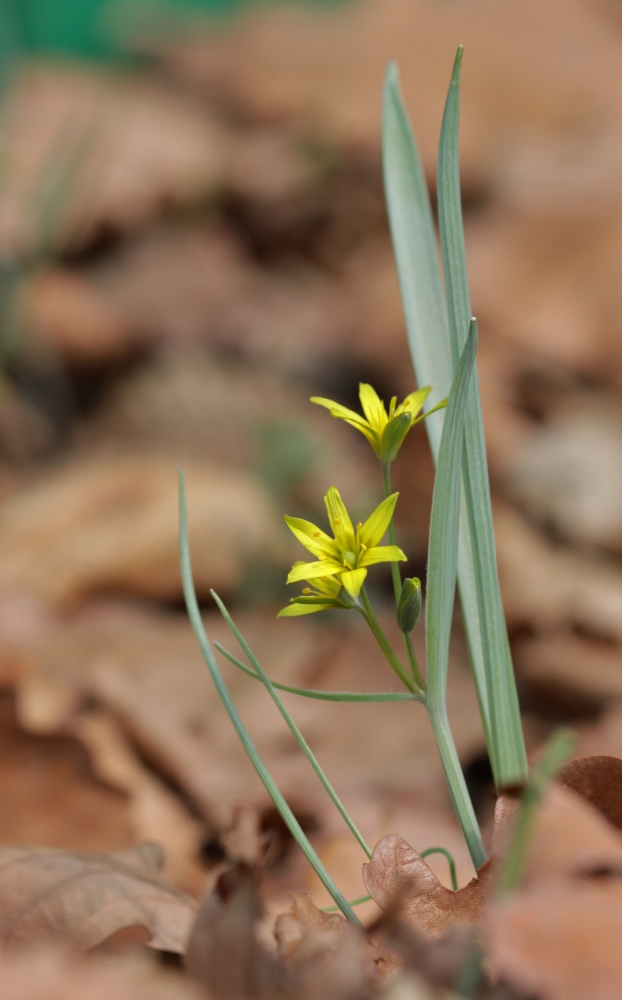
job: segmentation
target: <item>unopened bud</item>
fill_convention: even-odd
[[[403,583],[402,589],[397,606],[397,617],[399,628],[403,633],[408,634],[413,631],[418,621],[422,607],[421,584],[419,578],[406,578]]]
[[[403,412],[390,420],[383,431],[380,450],[380,459],[384,462],[392,462],[395,458],[410,427],[412,422],[412,415],[407,412]]]

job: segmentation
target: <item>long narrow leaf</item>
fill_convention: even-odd
[[[431,509],[425,617],[426,637],[427,701],[429,712],[440,711],[445,706],[449,647],[456,586],[462,450],[466,403],[475,357],[477,341],[477,323],[472,319],[469,333],[449,397],[439,452]]]
[[[485,861],[486,855],[479,828],[452,737],[446,711],[446,690],[449,648],[456,584],[460,506],[461,465],[465,411],[470,380],[474,364],[477,341],[477,323],[473,320],[449,397],[440,445],[431,512],[426,601],[426,619],[427,707],[443,766],[451,798],[476,869]]]
[[[299,728],[284,705],[273,684],[266,674],[253,652],[236,625],[220,597],[212,589],[211,593],[227,625],[233,634],[255,670],[257,675],[265,687],[297,743],[340,815],[368,858],[371,858],[371,851],[358,829],[355,825]]]
[[[386,201],[405,317],[419,385],[431,384],[433,388],[429,400],[431,404],[437,404],[448,395],[453,377],[447,320],[432,212],[424,173],[400,93],[396,66],[392,62],[387,69],[383,99],[382,150]],[[436,455],[440,441],[443,419],[442,412],[425,422]]]
[[[183,472],[179,473],[180,532],[180,555],[183,592],[190,621],[205,662],[221,700],[230,718],[238,737],[281,817],[327,890],[346,917],[360,928],[360,922],[322,863],[276,784],[254,745],[236,709],[219,669],[203,624],[196,596],[192,575],[188,537],[186,499]]]
[[[349,703],[374,703],[404,701],[420,701],[418,697],[408,692],[335,692],[298,688],[270,680],[273,687],[279,690],[309,699]],[[259,675],[217,641],[213,643],[217,650],[239,669],[257,681],[261,681]]]
[[[461,497],[460,484],[465,412],[477,343],[477,323],[473,320],[450,394],[439,450],[431,512],[426,605],[427,708],[441,758],[451,798],[462,828],[475,868],[479,868],[486,856],[478,824],[452,737],[446,710],[446,694],[449,648],[456,584]]]
[[[463,478],[467,518],[471,546],[483,661],[473,665],[481,704],[486,701],[489,730],[487,734],[493,772],[498,788],[515,784],[527,778],[527,764],[516,687],[498,578],[484,433],[477,373],[474,369],[466,407],[463,464]],[[437,183],[440,233],[452,354],[455,365],[462,349],[469,326],[471,312],[465,254],[459,176],[459,113],[462,49],[458,49],[443,118],[439,151]]]
[[[454,373],[445,301],[431,206],[422,166],[408,117],[400,93],[396,66],[390,63],[385,80],[382,139],[385,194],[410,350],[418,385],[433,384],[435,400],[448,394]],[[464,501],[461,505],[458,562],[458,581],[471,662],[475,678],[485,734],[488,738],[489,728],[486,683],[472,554]],[[443,419],[443,413],[425,422],[433,457],[437,462]]]

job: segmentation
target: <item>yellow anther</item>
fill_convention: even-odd
[[[305,587],[302,592],[305,595],[310,595],[312,592],[310,588],[309,587]]]
[[[341,524],[341,520],[339,519],[334,519],[334,522],[332,522],[336,525],[340,525]]]
[[[358,522],[355,529],[360,530],[362,526],[362,522]]]
[[[367,550],[367,546],[363,543],[361,541],[360,546],[362,551],[366,551]]]
[[[319,532],[314,532],[313,537],[320,537],[320,532],[318,531]]]

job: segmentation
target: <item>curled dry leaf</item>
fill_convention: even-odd
[[[294,981],[293,993],[296,997],[305,996],[311,999],[325,995],[330,983],[331,996],[364,996],[377,977],[375,964],[379,956],[358,930],[338,913],[326,913],[315,907],[309,894],[292,895],[291,909],[276,919],[275,934],[278,945],[278,954]]]
[[[63,942],[81,950],[87,950],[97,946],[122,929],[141,927],[150,933],[149,946],[155,949],[183,954],[195,912],[195,905],[190,898],[174,890],[161,875],[162,855],[157,844],[144,844],[130,850],[105,855],[63,851],[37,847],[1,847],[0,852],[0,942],[8,947]]]
[[[294,896],[291,909],[278,918],[275,927],[277,951],[272,950],[272,938],[262,920],[264,913],[258,891],[258,871],[239,864],[220,877],[214,890],[205,897],[189,941],[186,962],[189,972],[222,1000],[267,1000],[286,997],[298,1000],[313,1000],[320,996],[329,996],[335,1000],[367,997],[375,978],[372,949],[361,932],[338,914],[321,912],[306,894]]]
[[[461,889],[455,892],[442,885],[437,877],[416,851],[398,836],[392,835],[384,838],[374,848],[371,861],[363,866],[363,877],[369,893],[384,910],[392,900],[398,899],[401,912],[406,921],[421,933],[432,939],[443,938],[455,924],[471,924],[479,920],[485,903],[494,866],[489,860],[478,870],[478,876]]]

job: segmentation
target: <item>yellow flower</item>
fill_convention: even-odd
[[[322,586],[334,588],[336,582],[353,598],[357,598],[367,574],[367,567],[375,563],[407,560],[403,552],[397,545],[379,546],[380,542],[390,523],[398,495],[394,493],[381,502],[364,524],[360,523],[354,528],[338,490],[332,486],[324,497],[333,538],[312,523],[300,518],[285,516],[285,520],[295,537],[317,558],[316,562],[296,563],[288,575],[287,584],[304,580],[315,582],[321,580]],[[334,578],[335,584],[328,584],[327,578]],[[337,599],[334,591],[330,596]]]
[[[397,397],[391,398],[388,414],[385,405],[371,385],[362,382],[359,387],[359,395],[364,417],[334,401],[321,397],[311,397],[311,402],[326,407],[334,417],[343,420],[364,434],[381,460],[387,462],[393,461],[406,434],[410,428],[436,410],[446,406],[446,399],[427,414],[419,414],[431,390],[430,386],[418,390],[408,395],[401,404],[397,405]]]
[[[342,586],[338,577],[322,577],[313,581],[313,586],[304,588],[301,596],[290,599],[290,604],[284,608],[278,613],[277,617],[299,616],[326,610],[330,608],[351,608],[354,603]],[[293,569],[307,565],[303,562],[294,563]]]

